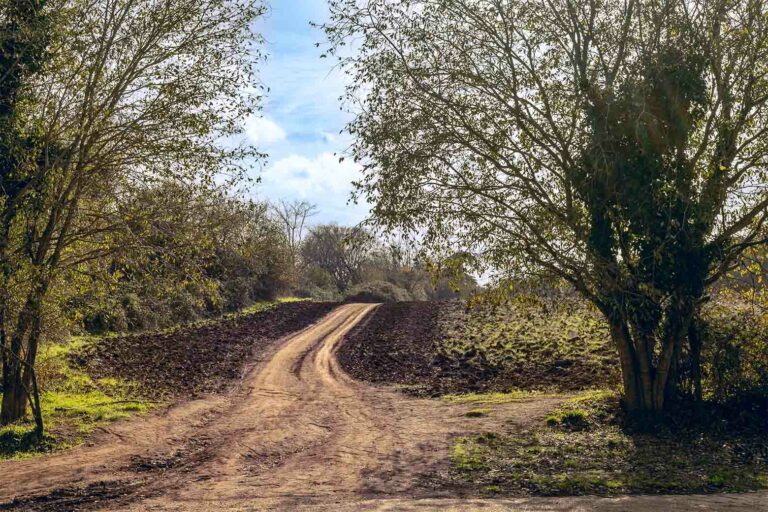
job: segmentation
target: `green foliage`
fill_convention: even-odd
[[[366,299],[361,295],[361,300],[384,302],[401,300],[450,300],[469,297],[479,289],[477,283],[462,267],[450,268],[450,261],[443,262],[443,266],[430,264],[424,260],[415,241],[390,237],[377,238],[374,234],[358,228],[351,228],[335,225],[321,225],[313,228],[301,245],[302,265],[300,269],[298,294],[321,300],[343,297],[362,293],[375,295]]]
[[[708,286],[718,282],[750,245],[764,245],[768,192],[764,187],[768,149],[763,136],[768,125],[768,81],[762,79],[768,72],[768,9],[749,0],[691,8],[690,2],[597,2],[526,0],[495,2],[404,0],[394,2],[331,0],[331,19],[324,27],[332,49],[352,78],[347,99],[360,107],[348,129],[356,138],[351,153],[364,168],[356,195],[372,204],[372,223],[383,230],[423,235],[431,258],[439,262],[459,253],[470,268],[491,273],[496,285],[541,278],[565,281],[601,311],[621,357],[626,404],[637,410],[658,411],[679,395],[678,378],[686,366],[696,365],[698,346],[687,338]],[[343,51],[353,41],[358,52]]]
[[[361,270],[371,248],[372,238],[368,233],[360,229],[341,226],[334,224],[327,224],[314,227],[301,245],[301,258],[304,265],[320,269],[330,276],[337,290],[342,291],[346,290],[352,285],[361,281]]]
[[[726,305],[720,302],[709,305],[705,310],[704,355],[705,390],[711,397],[721,401],[737,398],[744,395],[763,396],[768,395],[768,316],[764,310],[744,303],[729,301]]]
[[[401,302],[413,300],[409,293],[405,290],[391,283],[383,281],[375,281],[358,284],[352,287],[346,295],[345,300],[351,302],[374,302],[378,303],[391,302]]]
[[[296,291],[299,295],[312,298],[316,300],[336,300],[340,297],[340,293],[332,276],[327,270],[314,265],[308,265],[302,269],[300,277],[299,287]]]
[[[265,12],[259,0],[190,1],[98,1],[34,2],[7,2],[0,5],[3,26],[0,88],[12,84],[3,94],[2,108],[20,109],[12,125],[21,138],[33,139],[23,158],[10,158],[7,146],[0,151],[0,271],[0,329],[2,344],[4,394],[0,422],[7,424],[25,415],[28,389],[33,389],[37,349],[45,332],[44,310],[50,306],[54,288],[75,288],[84,280],[108,277],[115,282],[131,281],[129,261],[146,274],[159,271],[158,253],[176,265],[176,280],[144,286],[186,291],[167,302],[182,318],[189,319],[201,305],[199,288],[217,284],[198,280],[180,253],[197,255],[213,246],[200,237],[205,223],[169,223],[187,208],[202,205],[189,200],[195,191],[216,202],[215,182],[231,186],[242,181],[247,171],[242,161],[256,162],[262,156],[253,146],[225,142],[243,132],[243,120],[257,112],[260,99],[254,71],[260,56],[258,34],[252,31],[252,23]],[[127,298],[125,310],[105,315],[100,324],[141,321],[123,313],[147,304]],[[176,188],[164,203],[150,199],[169,182]],[[237,284],[230,300],[239,301],[244,295],[238,275],[226,280]],[[8,115],[1,115],[2,143],[8,142]],[[251,263],[263,259],[243,251]],[[55,22],[49,27],[44,24],[48,13]],[[198,211],[198,220],[212,212]],[[250,230],[236,234],[248,239]],[[101,285],[102,296],[111,295]]]
[[[37,453],[42,453],[49,452],[57,448],[58,442],[48,434],[41,440],[37,434],[31,426],[23,425],[12,425],[0,428],[0,461],[7,458],[19,458]]]
[[[80,278],[79,292],[68,298],[66,309],[71,319],[89,332],[152,330],[239,310],[260,301],[271,300],[288,288],[290,276],[288,248],[278,225],[269,215],[266,204],[248,202],[227,196],[222,190],[188,190],[177,185],[166,184],[162,187],[144,191],[135,198],[135,209],[154,209],[160,213],[135,231],[148,241],[148,247],[126,251],[106,260],[90,263],[88,275],[94,278]]]
[[[441,339],[438,345],[439,355],[450,361],[464,361],[468,364],[485,368],[502,379],[508,379],[507,385],[529,389],[582,389],[617,381],[618,371],[616,358],[605,321],[597,310],[577,297],[557,294],[550,299],[522,293],[511,300],[499,305],[477,303],[466,310],[458,307],[451,310],[445,308],[440,320]]]

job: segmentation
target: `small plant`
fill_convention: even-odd
[[[720,473],[716,473],[709,476],[708,480],[708,484],[714,487],[720,488],[724,486],[728,482],[728,478],[724,475]]]
[[[573,431],[584,430],[590,427],[589,416],[589,412],[579,409],[574,410],[564,410],[558,411],[549,415],[545,418],[545,423],[551,427],[558,427]]]
[[[54,449],[57,443],[51,436],[44,435],[42,441],[34,430],[21,425],[11,425],[0,430],[0,459],[10,457],[20,453],[41,453],[50,451]]]
[[[480,408],[478,409],[474,409],[467,412],[465,416],[469,418],[478,418],[488,416],[493,410],[489,408]]]
[[[462,437],[457,439],[452,449],[452,460],[454,464],[459,470],[468,471],[474,471],[486,468],[480,449],[472,439],[468,437]]]

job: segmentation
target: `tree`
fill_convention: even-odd
[[[3,389],[19,389],[22,382],[21,363],[16,354],[13,340],[9,338],[4,328],[7,318],[7,304],[9,300],[9,283],[12,272],[10,239],[12,227],[21,208],[21,202],[25,199],[32,187],[22,168],[30,163],[34,156],[35,136],[26,132],[24,106],[27,81],[40,71],[47,58],[47,48],[50,41],[50,20],[45,0],[6,0],[0,5],[0,117],[0,348],[2,363]],[[37,436],[42,435],[43,428],[36,383],[33,379],[25,384],[26,391],[34,384],[34,406]],[[26,401],[17,396],[15,410],[9,410],[4,406],[0,412],[0,425],[19,415],[19,408],[26,408]]]
[[[385,281],[400,287],[410,295],[413,300],[454,300],[462,297],[467,298],[479,290],[476,280],[466,271],[463,254],[456,254],[438,262],[424,260],[420,243],[417,239],[400,236],[390,236],[373,242],[363,266],[361,280],[366,283],[373,281]]]
[[[76,0],[50,4],[47,8],[57,13],[57,39],[44,69],[26,82],[29,105],[24,129],[38,133],[34,156],[13,169],[25,185],[24,200],[15,205],[6,196],[2,203],[4,216],[12,205],[17,212],[7,232],[8,253],[15,256],[3,286],[12,291],[2,304],[3,333],[8,363],[4,371],[2,423],[12,422],[24,415],[42,328],[41,311],[52,282],[81,263],[115,251],[110,233],[130,231],[130,222],[121,217],[120,200],[141,185],[171,181],[208,185],[218,176],[238,177],[243,171],[240,162],[246,157],[259,155],[253,147],[226,147],[221,141],[241,131],[241,121],[258,107],[258,86],[252,73],[259,54],[250,25],[264,11],[259,0],[97,0],[93,3]]]
[[[340,60],[353,77],[348,97],[363,104],[349,130],[357,139],[352,151],[365,170],[358,192],[373,204],[373,219],[387,229],[425,230],[426,244],[438,255],[466,249],[477,255],[480,267],[495,269],[498,280],[550,276],[565,280],[597,306],[606,318],[621,361],[625,403],[633,412],[658,412],[680,394],[677,382],[683,359],[689,358],[697,375],[698,357],[697,315],[708,288],[733,267],[746,247],[766,243],[760,233],[767,216],[768,124],[768,8],[759,0],[667,0],[648,2],[637,0],[411,0],[381,1],[332,0],[332,19],[325,27],[333,52],[354,38],[357,52]]]
[[[292,201],[282,200],[272,205],[272,209],[275,214],[282,225],[289,249],[293,266],[297,266],[300,249],[306,233],[307,223],[310,218],[317,214],[317,205],[303,200],[294,200]]]
[[[226,310],[236,310],[249,305],[258,300],[274,300],[279,292],[288,289],[294,273],[292,247],[286,243],[282,225],[269,215],[267,203],[246,202],[231,198],[211,209],[217,214],[217,227],[213,241],[214,253],[213,263],[209,263],[206,274],[217,279],[222,289]]]
[[[368,234],[359,229],[330,224],[328,225],[321,225],[311,229],[302,246],[301,252],[304,265],[321,269],[331,275],[338,290],[345,291],[353,284],[360,282],[362,268],[368,256],[371,240]]]
[[[77,273],[66,277],[71,292],[64,297],[65,314],[80,326],[92,331],[113,331],[162,328],[246,307],[259,300],[271,300],[287,287],[291,272],[288,250],[280,224],[269,215],[267,204],[244,200],[223,187],[210,188],[176,183],[167,183],[134,190],[120,205],[121,215],[130,225],[130,229],[110,232],[108,246],[121,248],[107,257],[101,257],[78,266]]]

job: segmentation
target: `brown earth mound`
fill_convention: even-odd
[[[342,367],[354,378],[371,382],[407,384],[426,384],[434,380],[435,368],[432,363],[436,352],[437,328],[437,304],[424,302],[399,302],[382,304],[370,315],[347,335],[337,357]]]
[[[456,302],[403,302],[381,305],[368,320],[349,333],[338,355],[342,367],[355,378],[372,382],[391,383],[412,386],[414,394],[435,395],[473,391],[504,391],[512,389],[549,390],[564,392],[590,388],[615,382],[617,364],[615,354],[599,327],[590,319],[572,327],[575,333],[557,325],[557,318],[547,314],[522,314],[514,310],[468,313],[463,304]],[[558,342],[557,336],[568,338]]]
[[[83,368],[94,378],[116,377],[135,382],[150,396],[185,396],[221,390],[231,380],[240,376],[246,361],[264,351],[282,337],[305,328],[320,319],[338,305],[336,303],[291,302],[280,304],[267,310],[228,318],[198,326],[180,328],[169,332],[138,334],[105,338],[72,356],[72,363]]]

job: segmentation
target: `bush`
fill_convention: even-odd
[[[340,295],[335,287],[329,288],[323,288],[312,286],[301,288],[294,291],[294,295],[301,298],[311,299],[322,302],[335,302],[340,300]]]
[[[383,281],[371,281],[373,282],[362,283],[351,288],[345,299],[348,302],[367,302],[371,303],[388,302],[404,302],[413,300],[407,291],[391,283]]]
[[[705,345],[703,357],[706,388],[713,398],[721,401],[751,395],[759,396],[768,394],[768,318],[755,308],[726,305],[714,305],[706,311]]]
[[[549,415],[545,419],[545,423],[551,427],[559,427],[568,430],[577,431],[589,429],[589,414],[586,410],[576,409],[574,410],[565,410],[557,411]]]
[[[320,301],[334,301],[339,300],[340,294],[331,274],[327,271],[317,266],[310,265],[302,270],[300,278],[299,286],[293,290],[293,294],[299,297],[305,298],[309,298]]]

